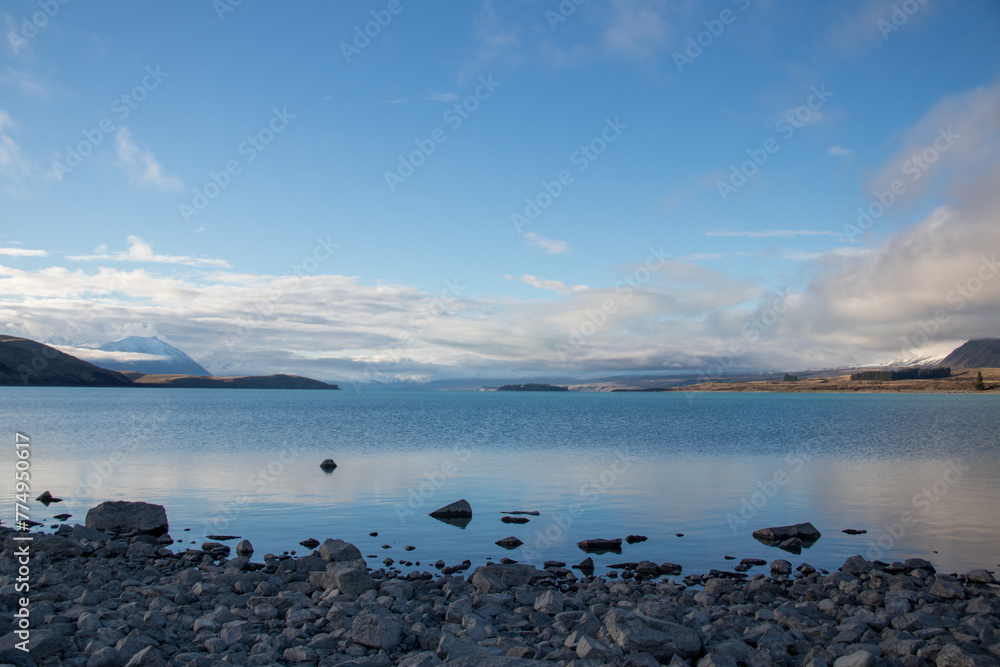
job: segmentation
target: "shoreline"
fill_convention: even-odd
[[[703,575],[665,576],[637,564],[630,577],[590,577],[554,562],[545,569],[518,563],[465,564],[451,574],[411,571],[406,574],[369,566],[356,546],[332,538],[299,557],[265,555],[259,562],[207,542],[201,550],[169,551],[169,535],[155,536],[133,528],[120,532],[64,524],[55,534],[17,532],[1,526],[0,610],[4,619],[14,620],[16,549],[29,543],[31,638],[33,664],[220,667],[233,664],[400,665],[657,665],[712,667],[794,665],[842,667],[1000,665],[1000,588],[986,569],[957,576],[936,573],[932,564],[919,558],[886,565],[853,555],[839,570],[827,572],[779,558],[766,565],[762,559],[747,574],[714,570]],[[16,633],[0,637],[0,664],[17,664]],[[32,542],[14,542],[14,536],[32,537]]]

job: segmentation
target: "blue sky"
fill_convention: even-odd
[[[69,350],[131,334],[160,335],[216,372],[296,372],[328,379],[521,375],[829,367],[938,355],[970,337],[996,335],[1000,288],[988,261],[1000,245],[996,222],[1000,52],[1000,7],[995,2],[865,1],[816,6],[787,2],[562,2],[537,0],[453,4],[394,2],[273,4],[232,0],[92,6],[52,0],[4,3],[0,23],[0,311],[5,333],[62,341]],[[863,230],[854,223],[879,191],[893,201]]]

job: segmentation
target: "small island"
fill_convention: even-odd
[[[497,391],[567,391],[569,390],[568,386],[562,386],[534,383],[528,383],[524,384],[512,384],[504,385],[498,388]]]

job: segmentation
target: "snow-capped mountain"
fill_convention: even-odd
[[[155,337],[132,336],[94,346],[91,354],[86,355],[88,361],[103,368],[122,371],[133,371],[148,374],[184,374],[200,376],[212,375],[205,368],[179,349]]]

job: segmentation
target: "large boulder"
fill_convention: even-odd
[[[605,627],[610,637],[627,653],[634,651],[649,653],[664,665],[675,655],[688,659],[699,655],[702,645],[699,635],[692,629],[682,625],[617,608],[612,608],[605,617]]]
[[[331,562],[355,562],[359,561],[364,562],[364,560],[360,550],[352,544],[343,540],[331,538],[324,541],[319,547],[317,551],[319,556],[325,560]]]
[[[364,611],[354,617],[352,624],[352,638],[354,642],[368,648],[377,649],[383,649],[388,652],[392,651],[399,645],[403,627],[401,623],[382,610],[374,612]]]
[[[472,509],[470,504],[466,499],[461,499],[438,509],[430,513],[430,516],[441,519],[472,518]]]
[[[137,532],[158,536],[168,532],[168,521],[164,506],[142,502],[116,501],[106,501],[88,511],[86,519],[86,527],[107,533],[116,533]]]

